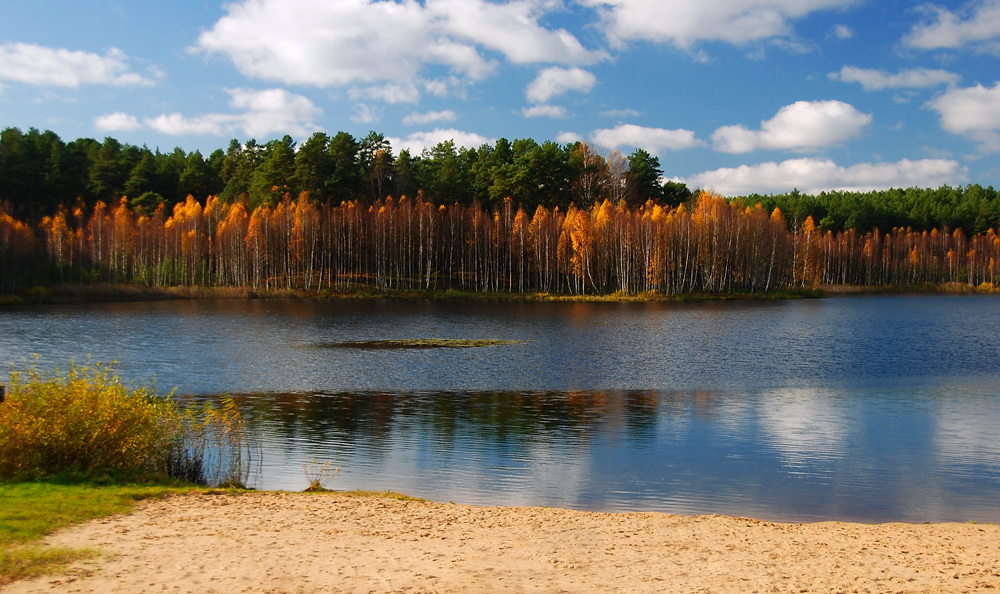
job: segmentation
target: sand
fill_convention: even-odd
[[[257,492],[244,494],[194,494],[141,503],[134,513],[79,525],[48,538],[55,545],[98,548],[102,556],[74,564],[66,573],[12,584],[0,589],[5,594],[40,592],[660,592],[962,592],[1000,589],[1000,526],[959,524],[912,525],[902,524],[869,525],[845,523],[786,524],[723,516],[686,517],[659,513],[594,513],[545,508],[483,507],[332,494]]]

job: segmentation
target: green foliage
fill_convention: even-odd
[[[664,188],[660,181],[663,174],[660,164],[659,159],[642,149],[637,149],[628,157],[629,167],[629,176],[628,201],[633,206],[642,204],[651,199],[656,203],[660,203],[664,197]]]
[[[938,188],[898,188],[867,192],[832,191],[811,195],[794,192],[765,196],[753,195],[740,199],[746,205],[760,204],[769,211],[779,207],[793,229],[811,215],[818,222],[821,230],[837,232],[852,229],[861,234],[876,229],[887,232],[895,228],[910,228],[917,231],[928,231],[932,229],[961,229],[968,234],[984,233],[990,229],[1000,228],[1000,192],[992,188],[974,184],[964,187],[942,186]]]
[[[0,407],[0,479],[49,477],[67,473],[93,474],[110,471],[131,473],[152,472],[205,484],[245,485],[249,480],[256,445],[249,426],[232,401],[224,400],[220,407],[206,404],[181,408],[171,396],[159,396],[152,388],[126,386],[114,372],[114,365],[71,365],[66,370],[42,371],[35,365],[11,372],[8,397]]]
[[[417,156],[401,150],[396,157],[386,137],[373,131],[360,140],[343,131],[331,136],[318,132],[296,148],[290,136],[260,146],[253,138],[244,143],[233,138],[227,151],[216,150],[206,161],[198,151],[186,153],[178,147],[167,154],[126,144],[109,137],[100,142],[88,137],[64,143],[54,132],[8,128],[0,132],[0,202],[9,201],[8,214],[33,226],[45,216],[79,202],[89,210],[99,198],[112,205],[124,192],[129,198],[162,196],[170,206],[192,194],[199,202],[216,193],[225,204],[244,198],[252,205],[273,205],[287,193],[293,198],[306,191],[314,202],[339,204],[343,200],[379,201],[389,195],[414,197],[419,189],[435,204],[480,204],[493,208],[508,197],[531,213],[538,205],[565,210],[572,200],[579,207],[588,207],[609,198],[614,205],[624,196],[633,207],[649,200],[674,207],[695,196],[683,183],[660,181],[673,173],[662,170],[658,158],[639,148],[628,157],[626,177],[609,176],[610,155],[586,154],[580,142],[565,146],[529,139],[501,140],[475,149],[460,148],[452,141],[443,142]],[[759,203],[769,212],[778,206],[793,230],[811,215],[822,231],[914,229],[962,229],[969,235],[1000,228],[1000,194],[993,188],[973,184],[965,187],[943,186],[937,189],[901,188],[868,192],[831,191],[809,196],[796,191],[766,196],[750,195],[739,199],[746,207]],[[150,213],[150,200],[138,200],[132,208]],[[627,196],[614,195],[623,180],[627,182]]]
[[[260,165],[255,168],[250,178],[249,191],[249,205],[254,208],[263,205],[273,207],[281,200],[284,195],[292,193],[291,185],[295,171],[295,162],[294,141],[287,135],[281,139],[269,142],[265,146]]]
[[[148,216],[152,215],[160,204],[164,203],[166,199],[154,192],[146,192],[130,200],[133,209]]]

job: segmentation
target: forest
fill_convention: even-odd
[[[585,142],[565,145],[521,139],[466,149],[445,141],[419,155],[393,151],[386,138],[374,131],[360,141],[347,133],[317,133],[298,146],[288,137],[263,144],[236,141],[204,158],[199,151],[162,153],[108,139],[64,142],[54,133],[8,128],[0,136],[0,292],[13,292],[23,285],[101,282],[159,287],[185,285],[321,291],[458,289],[481,292],[593,294],[759,293],[824,285],[899,286],[948,283],[993,284],[1000,255],[1000,197],[994,189],[977,186],[775,195],[725,198],[665,180],[658,158],[644,151],[600,153]]]

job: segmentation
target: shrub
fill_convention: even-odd
[[[101,471],[152,472],[205,484],[245,484],[249,481],[254,442],[250,429],[233,402],[225,399],[220,407],[207,404],[182,409],[171,395],[159,396],[153,388],[125,385],[114,372],[114,365],[71,365],[66,370],[44,371],[33,365],[22,371],[12,371],[6,401],[0,405],[0,479],[44,477],[65,473],[93,473]]]

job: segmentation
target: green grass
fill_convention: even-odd
[[[184,483],[139,477],[119,484],[105,484],[118,478],[105,476],[86,479],[75,477],[56,478],[42,482],[0,483],[0,586],[13,581],[57,572],[71,562],[96,556],[98,551],[59,548],[41,545],[38,541],[56,530],[77,523],[132,511],[137,501],[191,491],[195,487]]]
[[[38,541],[57,530],[79,523],[133,511],[137,501],[187,493],[200,489],[210,493],[242,492],[238,490],[224,491],[212,490],[177,481],[142,476],[127,478],[113,476],[81,477],[72,475],[45,481],[10,483],[0,482],[0,587],[15,581],[59,572],[74,561],[96,557],[101,552],[90,549],[72,549],[47,546]],[[345,497],[393,499],[403,501],[427,502],[427,500],[395,492],[354,490],[350,491],[328,491],[316,493]]]
[[[401,501],[428,502],[430,501],[423,498],[415,497],[392,491],[379,491],[357,490],[349,491],[325,491],[327,493],[338,496],[352,498],[364,498],[387,499],[393,499]]]

